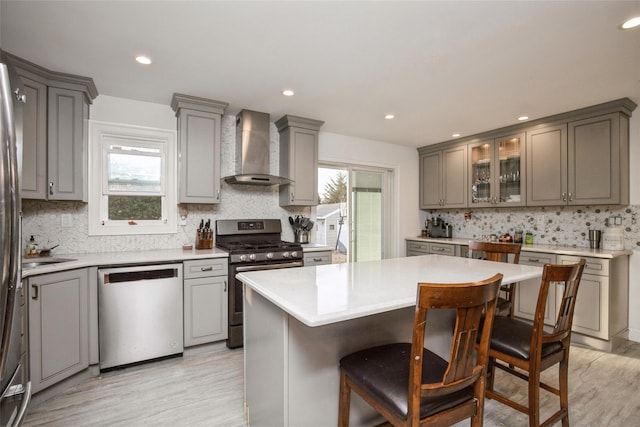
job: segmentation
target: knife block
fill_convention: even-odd
[[[196,243],[196,249],[213,249],[213,232],[210,230],[205,231],[197,230]]]

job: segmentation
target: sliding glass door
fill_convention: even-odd
[[[347,259],[351,262],[377,260],[387,257],[389,253],[391,222],[391,183],[393,174],[391,170],[350,165],[323,165],[319,170],[321,204],[317,208],[317,242],[331,246],[334,250],[334,263]]]

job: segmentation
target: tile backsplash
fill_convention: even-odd
[[[484,208],[440,210],[421,213],[422,228],[426,219],[440,216],[446,222],[453,225],[453,237],[479,239],[486,235],[495,234],[499,236],[506,233],[513,235],[515,230],[521,230],[525,232],[532,232],[534,237],[534,244],[542,244],[566,246],[588,247],[588,229],[595,229],[605,230],[608,218],[612,216],[620,216],[622,220],[622,227],[625,232],[625,249],[640,249],[640,226],[636,220],[640,213],[640,206],[636,205],[628,206],[588,206],[499,208]],[[465,213],[471,213],[469,220],[465,218]]]

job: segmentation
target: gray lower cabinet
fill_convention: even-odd
[[[42,390],[89,367],[89,312],[88,269],[74,270],[31,277],[28,279],[30,367],[32,389],[34,393]]]
[[[318,165],[318,146],[319,130],[324,122],[290,115],[286,115],[275,122],[279,133],[280,153],[280,175],[293,181],[288,184],[280,185],[280,206],[315,206],[319,203],[318,190],[318,179],[317,175]]]
[[[515,288],[514,303],[514,316],[532,320],[535,313],[540,285],[541,280],[538,278],[520,282]],[[519,264],[542,267],[546,264],[556,264],[557,262],[555,254],[531,252],[521,251]],[[547,300],[545,312],[545,324],[551,324],[555,323],[556,303],[556,295],[555,290],[550,290]]]
[[[436,254],[450,256],[460,256],[460,246],[453,244],[431,242],[407,241],[407,245],[406,256],[416,256],[430,254]]]
[[[332,263],[332,251],[317,251],[315,252],[305,252],[303,256],[304,266],[324,265]]]
[[[227,339],[228,331],[228,305],[227,301],[228,289],[228,258],[217,258],[213,259],[193,260],[183,262],[184,288],[184,347],[203,344]]]
[[[11,61],[25,85],[26,98],[23,113],[24,142],[23,159],[22,197],[28,199],[87,201],[88,148],[88,132],[89,106],[98,93],[92,78],[54,72],[15,56],[9,55]]]
[[[574,341],[579,342],[604,350],[611,350],[615,345],[613,338],[628,328],[628,256],[622,256],[610,259],[583,257],[586,261],[577,297],[572,328]],[[514,312],[516,316],[532,320],[539,289],[539,280],[520,282],[516,288],[515,307]],[[546,263],[569,264],[577,263],[582,257],[534,253],[522,251],[520,260],[521,264],[542,266]],[[554,325],[564,289],[562,284],[557,284],[554,289],[550,289],[546,307],[545,324]]]
[[[178,161],[178,203],[216,204],[220,202],[221,134],[221,118],[228,104],[223,102],[174,93],[171,105],[177,117],[179,163]]]

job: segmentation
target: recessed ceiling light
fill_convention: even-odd
[[[148,65],[152,63],[151,59],[145,56],[138,56],[135,58],[137,62],[144,65]]]
[[[452,137],[457,138],[461,136],[461,134],[459,133],[454,133],[453,132]]]
[[[528,120],[529,118],[528,116],[524,115],[517,118],[519,119],[517,120],[521,121]]]
[[[289,97],[294,95],[294,91],[290,89],[286,89],[282,91],[282,93],[283,95]]]
[[[640,16],[638,16],[630,19],[624,22],[621,26],[622,29],[629,29],[634,28],[640,26]]]
[[[384,116],[386,120],[387,118],[388,120],[396,118],[395,117],[395,115],[393,114],[387,114]]]

